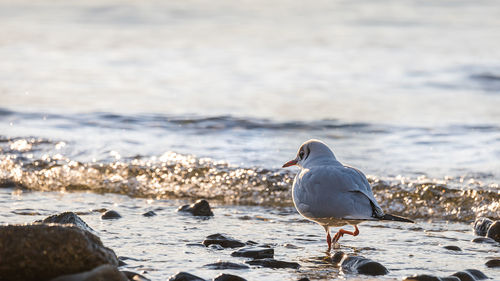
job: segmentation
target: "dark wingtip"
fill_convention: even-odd
[[[404,222],[413,223],[415,222],[409,219],[393,215],[389,214],[385,214],[382,216],[378,218],[381,220],[386,220],[395,221]]]

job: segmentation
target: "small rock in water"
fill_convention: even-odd
[[[372,260],[359,256],[352,256],[344,259],[341,265],[343,271],[358,273],[368,275],[384,275],[388,273],[388,270],[381,264]]]
[[[75,274],[61,276],[51,280],[52,281],[85,281],[89,280],[96,281],[129,281],[129,279],[125,274],[121,272],[115,267],[109,264],[105,264],[95,268],[91,271],[83,272]]]
[[[274,249],[264,248],[243,248],[233,253],[232,252],[231,256],[238,257],[245,257],[257,259],[269,258],[273,258],[274,256]]]
[[[216,233],[218,234],[213,234],[206,237],[206,238],[202,243],[206,246],[208,247],[209,245],[216,244],[221,246],[224,248],[236,248],[245,246],[245,243],[242,242],[238,240],[225,236],[222,234]]]
[[[500,259],[494,259],[487,261],[485,264],[486,266],[491,268],[500,267]]]
[[[442,247],[448,250],[457,251],[462,251],[461,248],[460,248],[457,246],[451,245],[446,246]]]
[[[235,263],[231,262],[219,261],[218,262],[204,265],[204,267],[206,267],[212,269],[220,270],[229,269],[247,269],[250,267],[244,264]]]
[[[416,276],[407,277],[404,279],[402,280],[405,281],[442,281],[442,279],[435,276],[429,275],[414,275]]]
[[[156,216],[157,214],[153,211],[149,211],[147,212],[142,214],[143,216],[148,217]]]
[[[472,240],[472,242],[477,243],[487,243],[491,244],[496,243],[496,241],[490,238],[486,237],[477,237]]]
[[[474,224],[474,233],[479,236],[486,236],[489,228],[493,222],[491,219],[483,217],[479,217],[481,218],[477,218]]]
[[[90,231],[93,232],[94,230],[90,227],[76,214],[72,212],[64,212],[62,213],[50,216],[41,221],[37,221],[35,222],[48,223],[69,224],[75,225],[76,226],[84,230]]]
[[[169,277],[168,281],[205,281],[205,279],[199,277],[189,273],[185,272],[179,272]]]
[[[500,221],[496,221],[492,223],[488,230],[486,235],[488,238],[492,238],[494,240],[498,242],[500,242]]]
[[[464,271],[470,274],[475,277],[476,280],[480,280],[487,279],[489,278],[482,272],[478,270],[474,269],[466,269]]]
[[[336,265],[338,265],[346,255],[345,253],[341,251],[337,251],[331,258],[331,262]]]
[[[310,279],[306,277],[302,278],[297,281],[310,281]]]
[[[101,217],[101,219],[117,219],[121,218],[121,215],[117,212],[113,210],[109,210],[105,212]]]
[[[140,274],[134,272],[128,271],[120,271],[127,276],[128,280],[137,281],[149,281],[151,280],[147,278]]]
[[[449,276],[447,277],[442,277],[438,280],[443,281],[461,281],[458,277],[454,276]]]
[[[475,281],[480,279],[476,279],[471,273],[464,271],[460,271],[450,275],[453,276],[457,277],[461,280],[459,281]]]
[[[182,212],[188,212],[194,215],[195,216],[212,216],[214,215],[212,211],[208,202],[208,201],[207,201],[203,199],[196,201],[194,204],[190,205],[184,205],[180,207],[179,207],[177,211]]]
[[[235,275],[223,273],[212,279],[215,281],[245,281],[247,280],[243,278]]]
[[[296,269],[300,267],[299,263],[293,262],[289,262],[276,260],[271,258],[268,258],[264,259],[258,259],[245,262],[251,265],[257,265],[269,268],[292,268]]]

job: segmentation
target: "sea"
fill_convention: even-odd
[[[144,1],[118,0],[56,1],[1,0],[0,13],[0,223],[27,223],[59,212],[75,211],[100,234],[101,239],[128,263],[123,269],[136,271],[153,280],[163,280],[181,270],[209,279],[224,271],[252,280],[295,280],[366,279],[328,263],[323,228],[300,217],[293,207],[291,188],[297,168],[281,169],[282,164],[294,158],[300,145],[311,138],[320,139],[331,147],[339,161],[363,170],[372,186],[375,196],[385,211],[417,220],[415,224],[365,222],[360,225],[361,236],[341,239],[341,251],[379,261],[389,269],[389,274],[373,280],[398,280],[417,273],[444,276],[472,267],[500,280],[500,272],[484,265],[487,260],[500,257],[499,244],[476,244],[471,224],[478,217],[500,218],[500,2],[492,0],[468,1],[374,1],[222,0]],[[245,263],[246,259],[230,257],[231,251],[194,246],[207,236],[221,231],[235,238],[273,245],[277,259],[299,262],[301,269],[272,269],[253,267],[243,270],[212,270],[204,265],[220,260]],[[200,219],[178,213],[176,208],[206,198],[214,208],[215,218]],[[118,221],[102,221],[97,209],[114,209],[124,216]],[[153,209],[158,215],[147,219],[140,214]],[[460,253],[442,248],[450,244],[461,247]]]

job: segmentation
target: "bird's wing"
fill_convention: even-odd
[[[374,217],[381,217],[385,214],[382,209],[374,197],[372,189],[365,175],[361,171],[356,168],[344,165],[344,169],[345,167],[348,175],[349,175],[353,182],[351,186],[353,192],[359,192],[368,197],[372,206],[373,212]]]

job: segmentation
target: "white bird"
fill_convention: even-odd
[[[302,216],[323,226],[327,234],[328,253],[344,234],[356,236],[359,234],[358,223],[368,220],[389,220],[407,222],[414,222],[408,219],[384,213],[374,197],[371,187],[363,173],[355,168],[344,165],[337,160],[328,146],[321,141],[313,139],[302,144],[298,151],[296,158],[284,164],[283,168],[296,165],[302,169],[295,177],[293,185],[293,199],[295,207]],[[340,227],[347,224],[354,225],[354,232],[341,229],[331,238],[329,227]]]

